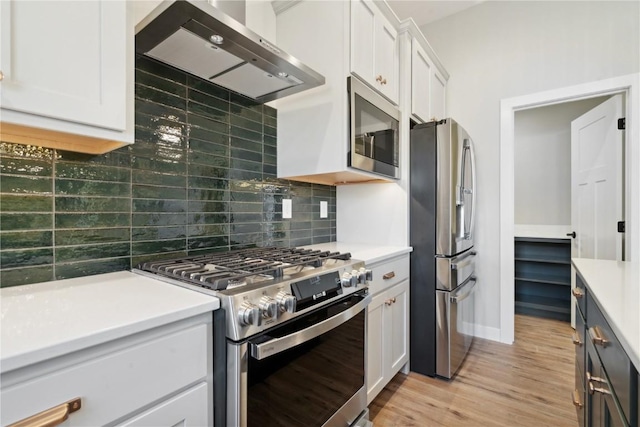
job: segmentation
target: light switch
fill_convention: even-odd
[[[288,219],[292,218],[292,200],[290,199],[283,199],[282,202],[282,215],[283,219]]]
[[[320,218],[328,218],[328,202],[326,201],[320,201]]]

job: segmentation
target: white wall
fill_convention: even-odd
[[[571,225],[571,121],[603,102],[607,97],[599,97],[590,99],[519,111],[515,113],[515,131],[514,164],[515,168],[514,197],[514,215],[516,224],[554,225]]]
[[[477,274],[479,278],[478,295],[478,323],[487,330],[498,330],[500,326],[500,262],[499,255],[500,211],[499,207],[500,99],[507,98],[633,73],[640,72],[640,2],[601,1],[503,2],[489,1],[421,28],[450,75],[447,91],[448,114],[455,118],[468,130],[475,142],[478,180],[477,246],[478,254]]]

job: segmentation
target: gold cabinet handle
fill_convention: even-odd
[[[572,392],[572,398],[574,406],[575,406],[578,408],[582,408],[583,406],[583,404],[580,399],[580,394],[578,390],[577,389]]]
[[[604,348],[609,344],[609,340],[606,339],[603,335],[599,327],[598,326],[594,326],[594,327],[589,328],[589,333],[593,344],[598,345]]]
[[[383,279],[386,280],[387,280],[391,279],[395,277],[395,272],[393,271],[388,273],[387,273],[383,275]]]
[[[0,71],[0,81],[2,81],[4,79],[4,75],[2,71]]]
[[[385,303],[388,307],[389,306],[395,303],[396,302],[396,298],[395,297],[385,301]]]
[[[578,346],[582,346],[583,343],[582,342],[580,339],[580,337],[577,332],[574,331],[572,338],[572,341],[574,345]]]
[[[584,295],[581,289],[577,288],[573,288],[571,292],[572,292],[573,296],[578,299],[582,298]]]
[[[600,387],[595,387],[590,381],[589,386],[589,394],[593,395],[596,392],[603,394],[611,395],[610,394],[612,393],[610,391]]]
[[[386,78],[383,78],[382,75],[378,75],[376,78],[376,81],[380,83],[382,85],[386,85],[387,83],[387,82]]]
[[[67,420],[70,414],[77,411],[81,408],[81,398],[76,398],[46,410],[10,425],[7,427],[53,427],[58,425]]]
[[[595,376],[592,376],[590,372],[588,371],[587,370],[586,375],[587,380],[590,384],[591,382],[606,383],[606,380],[603,378]]]

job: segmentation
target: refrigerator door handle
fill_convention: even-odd
[[[471,197],[471,206],[469,207],[471,211],[469,224],[469,228],[467,230],[467,223],[463,218],[463,236],[465,240],[472,240],[475,217],[475,198],[473,188],[475,188],[475,181],[474,160],[470,142],[470,139],[464,139],[463,144],[462,167],[462,177],[460,197],[463,201],[462,204],[464,204],[464,195],[466,194]],[[469,161],[471,176],[471,182],[472,188],[468,188],[464,187],[465,183],[467,155],[469,155]]]
[[[458,303],[462,301],[470,296],[474,290],[477,282],[477,280],[475,277],[471,277],[468,282],[473,282],[468,291],[463,294],[459,296],[451,296],[450,298],[450,302],[453,303]]]

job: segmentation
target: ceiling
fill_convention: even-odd
[[[418,26],[433,22],[476,5],[482,3],[482,0],[469,1],[455,0],[442,1],[424,0],[386,0],[401,21],[411,16]]]

